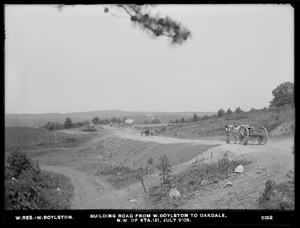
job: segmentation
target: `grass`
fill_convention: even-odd
[[[5,167],[5,209],[10,210],[50,209],[69,209],[71,197],[73,196],[73,187],[70,181],[70,179],[62,175],[46,172],[41,170],[39,164],[27,157],[27,154],[19,150],[13,152],[8,158]]]
[[[120,189],[128,186],[137,182],[138,182],[138,178],[139,174],[137,170],[131,170],[130,168],[126,167],[111,166],[107,164],[102,164],[97,168],[98,172],[95,173],[95,175],[107,176],[107,181],[111,183],[115,188]]]
[[[235,168],[239,165],[245,166],[251,163],[251,162],[244,159],[236,160],[229,160],[226,155],[223,158],[218,160],[218,162],[208,163],[210,164],[205,163],[195,164],[186,170],[174,176],[168,184],[162,184],[158,186],[154,186],[150,188],[147,198],[149,204],[156,208],[175,208],[179,206],[184,204],[186,201],[194,196],[195,192],[204,190],[208,188],[211,188],[217,183],[228,178],[229,175],[233,173]],[[172,188],[176,188],[180,193],[180,197],[174,198],[170,198],[169,193]]]
[[[42,177],[47,183],[48,187],[47,191],[45,191],[46,196],[49,202],[53,202],[52,203],[54,207],[45,209],[60,209],[58,210],[70,209],[71,201],[72,198],[74,194],[74,189],[72,184],[69,178],[65,176],[60,174],[42,171]]]
[[[50,148],[57,148],[76,147],[86,142],[96,136],[87,134],[79,135],[69,135],[66,133],[59,131],[52,131],[44,130],[39,128],[19,127],[5,127],[5,151],[9,152],[17,149],[18,147],[23,150],[33,149]]]
[[[264,109],[253,111],[246,112],[238,114],[234,114],[216,118],[195,122],[183,124],[166,126],[167,130],[161,133],[161,135],[169,136],[173,136],[181,138],[189,138],[193,139],[197,138],[219,136],[225,137],[224,129],[225,125],[237,123],[246,124],[256,127],[264,127],[270,132],[284,122],[295,121],[295,108],[289,108],[286,109],[282,108],[270,108],[268,109]]]
[[[272,180],[268,180],[265,184],[265,188],[263,192],[261,194],[258,200],[258,204],[260,209],[275,210],[294,210],[295,208],[295,199],[294,178],[294,174],[290,171],[287,175],[287,176],[289,180],[286,182],[284,182],[277,184],[273,181]]]

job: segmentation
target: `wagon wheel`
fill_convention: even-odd
[[[268,132],[265,127],[261,127],[260,130],[261,133],[264,133],[264,135],[260,136],[258,139],[258,143],[262,145],[265,145],[267,143],[268,139]]]
[[[248,143],[249,135],[249,131],[247,127],[242,125],[241,126],[241,127],[239,131],[238,130],[240,137],[240,142],[244,145],[246,145]]]

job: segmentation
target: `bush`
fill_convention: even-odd
[[[5,209],[8,210],[48,209],[66,209],[69,207],[68,203],[71,196],[72,189],[65,194],[65,192],[61,194],[56,191],[57,186],[49,176],[49,175],[46,176],[40,169],[39,165],[34,165],[31,159],[27,158],[26,154],[19,150],[11,153],[7,160],[7,164],[5,167]],[[71,186],[70,182],[67,186]]]
[[[243,159],[239,160],[229,160],[227,154],[224,154],[223,158],[219,159],[218,162],[206,163],[195,163],[190,167],[184,171],[176,175],[169,179],[170,181],[166,183],[163,183],[157,186],[154,186],[149,189],[149,199],[151,204],[157,207],[168,208],[175,208],[183,204],[185,200],[191,198],[194,194],[194,192],[203,189],[207,189],[209,186],[212,187],[217,183],[227,178],[229,174],[233,173],[235,168],[239,165],[246,165],[252,162]],[[172,188],[176,188],[180,193],[180,197],[172,199],[169,194]]]
[[[196,122],[201,120],[201,119],[195,112],[192,119],[193,119],[193,122]]]
[[[219,117],[221,117],[225,115],[225,111],[221,108],[222,109],[218,110],[217,115]]]
[[[28,158],[27,158],[26,154],[19,149],[15,150],[17,151],[13,151],[7,159],[7,162],[10,168],[10,169],[12,176],[13,177],[18,178],[23,171],[24,173],[24,171],[32,168],[31,160]]]
[[[276,184],[274,180],[269,180],[265,182],[265,188],[258,199],[258,204],[261,209],[294,210],[295,206],[295,199],[294,192],[295,194],[294,185],[294,174],[291,172],[287,174],[287,175],[290,180],[286,182],[278,184]]]
[[[72,128],[73,124],[71,118],[67,117],[65,121],[64,126],[65,129],[69,129]]]
[[[151,124],[161,124],[161,123],[159,119],[155,119],[151,121]]]
[[[160,171],[159,175],[160,175],[162,180],[164,184],[169,182],[170,180],[171,175],[172,171],[172,167],[166,155],[162,155],[159,159],[159,163],[157,167],[159,170]]]

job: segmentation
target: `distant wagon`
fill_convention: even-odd
[[[85,132],[97,132],[97,129],[96,129],[94,124],[92,124],[88,126],[84,129],[82,130]]]
[[[148,129],[144,129],[146,130],[141,130],[141,136],[145,136],[143,135],[148,136],[149,136],[150,132],[150,130]]]
[[[150,130],[148,129],[144,129],[146,130],[141,130],[141,136],[145,136],[143,135],[148,136],[152,136],[156,135],[155,131]]]

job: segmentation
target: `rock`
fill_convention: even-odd
[[[99,192],[103,192],[105,190],[101,188],[99,191]]]
[[[137,200],[135,199],[129,199],[129,202],[133,203],[137,203]]]
[[[238,173],[243,173],[244,171],[244,167],[241,165],[240,165],[236,167],[235,172]]]
[[[57,188],[57,191],[60,191],[60,188]]]
[[[262,171],[257,171],[257,174],[260,174],[261,172]]]
[[[227,186],[232,186],[234,184],[232,182],[228,181],[227,182],[223,187],[224,188],[229,187]]]
[[[180,192],[175,188],[171,189],[171,190],[169,194],[169,196],[173,198],[180,197]]]

